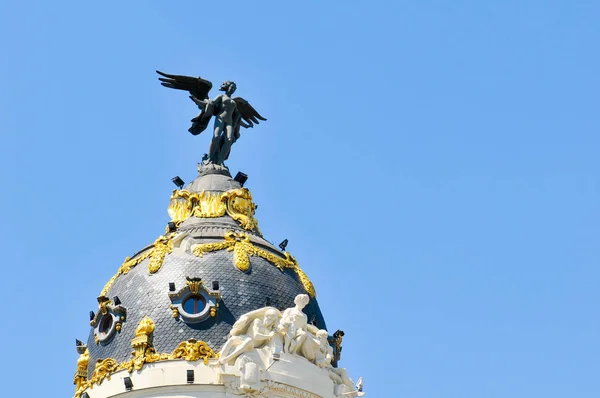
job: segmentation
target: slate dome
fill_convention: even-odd
[[[255,206],[248,190],[231,177],[227,167],[209,164],[199,166],[199,177],[183,189],[174,191],[168,208],[171,219],[166,232],[153,243],[125,261],[116,274],[106,285],[98,298],[98,310],[90,316],[91,329],[88,341],[89,364],[111,357],[117,364],[130,360],[137,327],[146,316],[154,322],[152,345],[157,353],[171,353],[181,342],[191,339],[206,342],[215,353],[222,347],[233,324],[241,315],[268,305],[281,309],[293,307],[295,295],[309,293],[310,303],[304,310],[309,320],[320,329],[327,329],[316,299],[313,286],[292,256],[280,250],[263,238],[254,215]],[[90,366],[88,372],[89,378],[94,368]]]

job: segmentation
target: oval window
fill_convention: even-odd
[[[189,314],[198,314],[202,312],[206,306],[206,299],[202,296],[196,295],[192,295],[184,300],[182,306],[184,311]]]
[[[103,317],[98,328],[98,331],[101,337],[103,337],[107,335],[111,330],[113,323],[113,317],[109,314],[104,316]]]

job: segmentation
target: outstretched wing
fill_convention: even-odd
[[[236,102],[237,110],[240,112],[241,116],[245,123],[240,123],[244,128],[253,127],[253,123],[259,124],[259,120],[266,121],[267,119],[263,117],[244,99],[240,97],[236,97],[232,99]]]
[[[197,98],[202,100],[208,98],[208,94],[212,87],[212,83],[210,81],[197,77],[192,77],[181,75],[175,75],[169,74],[156,70],[157,73],[164,77],[158,77],[164,87],[188,91],[191,94]]]

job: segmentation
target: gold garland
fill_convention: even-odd
[[[316,292],[314,286],[305,273],[300,268],[295,258],[287,252],[284,253],[285,259],[266,250],[260,248],[254,245],[246,234],[242,233],[236,233],[232,231],[228,231],[224,236],[224,241],[193,245],[191,249],[195,256],[201,257],[206,253],[218,251],[222,250],[233,251],[233,264],[240,270],[246,273],[250,268],[250,263],[249,256],[256,255],[272,263],[281,270],[286,269],[293,269],[297,274],[307,293],[312,297],[316,297]]]
[[[145,251],[132,259],[127,257],[117,272],[106,284],[100,294],[100,296],[106,296],[110,288],[116,279],[121,275],[127,274],[130,270],[146,259],[151,258],[149,265],[149,273],[155,273],[159,271],[166,255],[167,254],[171,253],[173,248],[172,244],[172,240],[176,233],[172,232],[161,236],[157,239],[155,241],[152,248]]]

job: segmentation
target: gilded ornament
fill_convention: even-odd
[[[216,315],[216,307],[211,307],[210,310],[210,315],[211,317],[215,317]]]
[[[191,216],[192,212],[192,203],[189,197],[189,191],[181,190],[173,191],[168,209],[168,213],[171,218],[172,222],[178,223],[183,221]]]
[[[87,374],[89,358],[89,352],[87,348],[80,356],[77,361],[77,369],[74,378],[74,383],[76,387],[76,391],[77,391],[86,385],[87,379]]]
[[[194,195],[195,204],[193,214],[195,217],[204,218],[213,218],[220,217],[224,215],[226,210],[225,204],[223,202],[221,195],[214,193],[206,192],[202,192]]]
[[[145,336],[149,335],[154,332],[155,327],[154,322],[147,316],[145,316],[139,323],[135,331],[135,336],[147,335]]]
[[[223,194],[222,197],[226,203],[227,214],[233,219],[240,223],[243,229],[254,231],[255,230],[262,235],[258,228],[258,222],[254,217],[255,211],[257,206],[252,202],[252,197],[250,191],[246,188],[237,189],[231,190]]]
[[[207,364],[209,359],[217,357],[214,352],[204,341],[198,341],[194,339],[190,339],[180,343],[169,357],[169,359],[184,359],[190,361],[195,361],[201,358],[203,359],[205,364]]]
[[[155,328],[154,322],[146,315],[139,323],[135,331],[135,337],[131,340],[131,345],[134,350],[132,353],[134,359],[123,363],[118,367],[121,369],[126,369],[131,373],[133,369],[140,370],[145,363],[150,363],[158,361],[162,359],[167,359],[166,354],[157,354],[152,346],[152,334]]]
[[[314,298],[316,297],[316,290],[306,274],[300,268],[295,258],[287,252],[284,253],[285,258],[281,257],[254,245],[246,234],[242,233],[236,233],[232,231],[228,231],[224,236],[224,241],[193,245],[191,249],[194,255],[200,257],[209,252],[213,252],[223,250],[233,251],[233,262],[236,267],[244,272],[250,270],[250,263],[249,256],[256,255],[270,262],[281,270],[286,269],[291,269],[295,271],[300,281],[309,295]]]
[[[241,237],[239,237],[234,246],[227,249],[229,251],[233,250],[233,257],[235,266],[241,271],[245,272],[250,269],[250,261],[249,257],[252,253],[251,249],[252,247],[249,239],[247,235],[241,233]]]
[[[97,345],[99,344],[99,337],[96,333],[94,336],[96,346]]]
[[[224,216],[226,212],[226,206],[222,199],[221,195],[205,191],[198,193],[185,190],[176,190],[172,193],[170,203],[168,209],[169,216],[173,222],[178,223],[182,222],[191,216],[202,218],[214,218]]]
[[[172,239],[175,235],[175,233],[171,233],[164,236],[159,237],[154,243],[154,247],[152,251],[151,258],[148,268],[151,274],[156,273],[162,266],[166,254],[171,253],[173,248]]]
[[[260,234],[258,227],[258,222],[254,217],[255,211],[257,207],[252,201],[252,197],[250,192],[247,188],[233,189],[222,194],[203,191],[199,193],[185,190],[177,190],[173,191],[168,209],[168,212],[172,222],[179,224],[191,216],[202,218],[215,218],[224,216],[226,213],[240,224],[246,230],[256,231]]]
[[[90,380],[90,388],[93,384],[100,385],[104,379],[110,380],[110,375],[115,372],[118,368],[118,364],[113,358],[108,358],[103,360],[99,359],[96,364]]]
[[[102,295],[98,297],[97,300],[99,304],[99,308],[100,312],[102,315],[106,315],[108,313],[107,306],[108,305],[110,304],[110,299],[104,295]]]
[[[226,249],[235,244],[235,242],[228,239],[227,234],[225,237],[226,240],[222,242],[218,242],[201,244],[194,245],[192,248],[192,252],[195,256],[202,257],[205,253],[218,251]]]
[[[161,236],[153,242],[153,247],[146,250],[132,259],[127,257],[117,272],[106,284],[100,294],[100,296],[106,296],[114,281],[121,275],[127,274],[132,269],[146,259],[151,257],[151,260],[149,264],[149,272],[154,273],[161,269],[166,254],[172,253],[172,240],[176,235],[175,231]]]
[[[172,314],[173,318],[178,318],[179,316],[179,312],[177,308],[172,305],[170,307],[172,311]]]
[[[186,277],[186,282],[189,287],[190,291],[194,294],[198,294],[199,290],[203,285],[201,278],[192,278]]]
[[[312,298],[316,298],[316,291],[313,284],[309,279],[307,275],[298,267],[296,267],[295,270],[298,276],[306,291]]]

